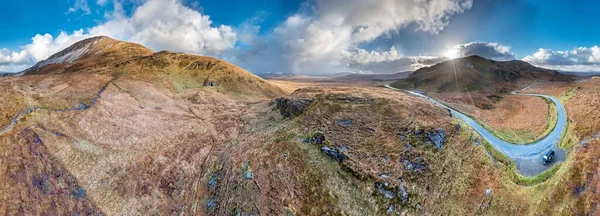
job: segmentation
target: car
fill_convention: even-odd
[[[550,150],[550,151],[543,155],[541,159],[542,163],[545,165],[546,165],[552,162],[553,156],[554,158],[555,152],[552,150]]]

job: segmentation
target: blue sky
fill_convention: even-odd
[[[255,73],[300,73],[307,74],[351,72],[356,73],[389,73],[415,69],[455,57],[475,54],[498,60],[525,60],[535,65],[559,70],[580,71],[600,70],[600,50],[597,46],[600,40],[599,15],[600,2],[588,0],[561,1],[557,0],[438,0],[412,2],[408,0],[230,0],[81,0],[54,1],[31,0],[27,1],[0,1],[1,14],[0,33],[0,71],[19,71],[83,38],[99,35],[140,43],[156,51],[167,50],[219,57],[237,64]]]

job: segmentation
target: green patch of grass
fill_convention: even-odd
[[[204,85],[199,80],[193,77],[188,73],[178,72],[173,72],[169,74],[170,79],[173,86],[178,93],[183,93],[188,89],[200,88]]]
[[[519,185],[527,186],[531,186],[544,182],[554,176],[560,168],[562,166],[563,162],[558,162],[557,164],[553,165],[553,166],[542,173],[534,176],[524,176],[520,174],[516,171],[516,166],[510,168],[512,173],[512,178],[515,183]]]
[[[486,129],[490,130],[495,135],[505,141],[506,141],[510,143],[519,144],[531,143],[535,141],[537,137],[537,135],[536,134],[529,130],[524,129],[518,130],[513,130],[508,128],[504,128],[496,130],[491,130],[486,125]]]
[[[482,140],[483,146],[491,155],[493,158],[502,163],[509,166],[514,164],[514,162],[509,158],[501,152],[499,151],[486,141],[484,140]]]
[[[542,97],[542,99],[544,99],[548,105],[548,110],[547,121],[548,123],[544,131],[539,137],[540,139],[546,136],[556,127],[558,120],[558,111],[556,106],[551,100]]]
[[[577,86],[571,88],[558,97],[560,101],[565,102],[572,98],[577,93],[580,88],[581,87]]]

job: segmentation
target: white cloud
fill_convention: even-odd
[[[90,35],[105,35],[129,41],[140,43],[156,50],[167,50],[212,55],[233,48],[237,40],[237,35],[230,26],[222,25],[217,27],[213,27],[209,16],[200,13],[183,5],[178,0],[149,0],[137,8],[131,17],[126,17],[119,4],[115,4],[115,11],[112,16],[112,19],[98,26],[88,29]]]
[[[435,56],[399,56],[398,58],[377,62],[371,62],[363,64],[350,65],[349,67],[358,71],[355,72],[362,73],[368,73],[372,74],[376,73],[378,74],[395,73],[409,71],[413,71],[423,67],[431,66],[433,65],[450,59],[445,57]]]
[[[382,36],[394,34],[411,24],[416,24],[420,30],[435,34],[444,29],[452,15],[463,12],[472,7],[472,0],[430,0],[426,1],[386,0],[375,0],[371,1],[357,0],[316,0],[314,5],[309,5],[308,12],[300,12],[289,17],[277,27],[271,36],[264,40],[255,44],[257,48],[249,50],[254,56],[244,54],[242,59],[238,59],[256,73],[271,72],[326,73],[347,72],[353,68],[344,67],[348,60],[355,62],[369,62],[382,57],[375,52],[361,51],[360,46]],[[269,69],[261,65],[257,65],[253,62],[275,58],[277,65]],[[280,52],[276,55],[270,52]]]
[[[97,0],[96,3],[97,5],[104,6],[107,4],[108,0]]]
[[[17,52],[11,51],[7,49],[0,49],[0,71],[5,72],[13,72],[22,70],[28,66],[29,65],[33,63],[33,62],[29,57],[28,53],[25,51]]]
[[[67,12],[66,12],[67,14],[76,12],[80,10],[84,12],[86,14],[90,14],[91,12],[87,0],[75,0],[73,7],[69,8]],[[103,0],[105,1],[107,0]]]
[[[554,51],[547,49],[540,48],[538,51],[531,55],[525,57],[523,60],[535,65],[555,69],[569,71],[600,71],[600,47],[596,46],[591,47],[579,47],[569,51]]]
[[[0,49],[0,65],[17,64],[25,64],[30,63],[30,61],[29,56],[28,56],[26,51],[17,52],[11,51],[7,49]]]
[[[370,63],[375,63],[387,61],[393,61],[398,59],[402,57],[398,52],[394,46],[392,46],[389,51],[385,51],[379,52],[373,51],[369,52],[364,49],[358,49],[354,52],[346,51],[342,51],[342,56],[349,65],[365,64]]]
[[[456,45],[452,51],[456,52],[459,57],[464,57],[473,55],[477,55],[485,58],[494,60],[499,61],[509,61],[515,59],[514,55],[510,51],[511,48],[507,46],[501,45],[497,43],[483,42],[471,42],[469,43]]]

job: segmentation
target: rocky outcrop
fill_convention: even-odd
[[[322,152],[329,156],[333,159],[339,162],[343,161],[345,158],[345,157],[342,152],[336,149],[332,149],[332,148],[326,146],[322,146],[321,149]]]
[[[434,145],[440,149],[443,147],[446,138],[446,134],[444,130],[440,129],[436,130],[433,130],[428,133],[427,137]]]
[[[276,99],[276,109],[278,109],[283,117],[286,118],[292,118],[298,116],[303,113],[306,108],[313,102],[313,99],[309,98],[305,98],[295,99],[283,97],[281,98]]]

